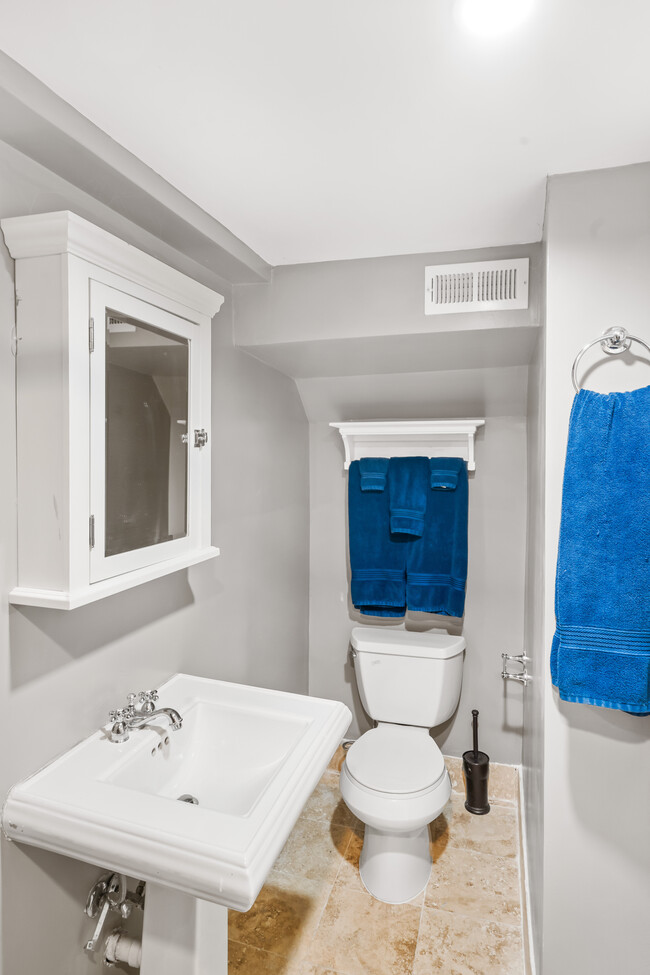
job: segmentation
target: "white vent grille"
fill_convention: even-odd
[[[529,258],[510,260],[431,266],[425,268],[425,314],[445,314],[489,310],[524,309],[528,307]]]

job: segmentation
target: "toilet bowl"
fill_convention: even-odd
[[[416,633],[378,627],[355,627],[351,638],[358,686],[364,707],[378,724],[359,738],[347,751],[340,778],[341,795],[349,808],[366,826],[360,862],[360,876],[368,891],[379,900],[396,904],[410,900],[426,887],[432,866],[427,825],[441,813],[451,794],[451,785],[442,754],[428,730],[451,716],[460,696],[464,640],[439,631]]]

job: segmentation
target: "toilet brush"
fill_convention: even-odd
[[[473,721],[473,749],[463,753],[463,769],[466,787],[466,795],[465,808],[471,813],[478,815],[487,814],[490,810],[488,799],[489,756],[485,753],[478,750],[478,710],[472,709]]]

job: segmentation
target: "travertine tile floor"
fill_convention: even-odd
[[[447,759],[454,792],[445,810],[430,828],[434,865],[427,889],[410,903],[396,906],[384,904],[368,895],[357,872],[364,828],[348,810],[338,792],[338,772],[344,755],[340,748],[305,808],[252,909],[248,913],[229,912],[229,975],[524,975],[519,867],[518,792],[516,768],[492,765],[490,780],[490,814],[476,817],[465,811],[460,759]]]

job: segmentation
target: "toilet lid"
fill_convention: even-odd
[[[382,725],[362,735],[347,751],[346,764],[350,775],[367,788],[387,793],[400,794],[419,792],[433,786],[445,772],[444,758],[434,740],[422,729],[396,725]]]

